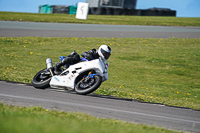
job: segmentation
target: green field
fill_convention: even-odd
[[[15,21],[42,22],[46,22],[65,23],[76,23],[95,24],[101,24],[120,25],[150,25],[169,26],[200,26],[200,18],[190,18],[172,17],[166,17],[146,16],[123,16],[103,15],[88,15],[88,19],[86,20],[81,20],[75,19],[75,15],[63,14],[48,14],[28,13],[24,13],[6,12],[0,12],[0,20]]]
[[[0,37],[0,80],[16,81],[26,83],[31,83],[33,76],[40,70],[46,67],[45,58],[52,58],[54,62],[58,62],[61,55],[66,56],[74,50],[80,54],[93,48],[97,48],[103,44],[111,46],[112,50],[112,55],[109,60],[110,64],[109,69],[109,80],[102,84],[100,88],[93,93],[104,95],[108,95],[125,98],[135,99],[144,102],[161,103],[167,105],[185,107],[200,110],[200,39],[191,39],[187,38],[183,39],[172,38],[166,39],[122,38],[73,38],[25,37]],[[155,133],[175,132],[164,129],[137,124],[133,124],[116,120],[105,119],[97,118],[81,113],[60,112],[55,109],[46,109],[39,107],[33,107],[29,108],[23,107],[10,106],[0,103],[0,131],[7,133],[37,132],[47,133],[56,132],[63,133],[61,132],[75,133],[79,132],[96,133],[109,132],[122,133],[120,132],[133,133]],[[75,15],[61,14],[42,14],[26,13],[0,12],[0,20],[10,21],[41,22],[70,23],[108,24],[115,25],[150,25],[173,26],[200,26],[200,18],[155,17],[124,16],[89,15],[87,20],[81,20],[75,19]]]
[[[111,132],[118,133],[154,133],[177,133],[176,131],[172,131],[161,128],[146,126],[147,125],[136,124],[120,121],[93,117],[86,114],[80,113],[69,113],[71,112],[65,113],[67,112],[53,111],[56,109],[50,110],[39,107],[33,107],[29,108],[23,107],[8,106],[0,103],[0,131],[3,133],[67,133],[104,133],[113,133]]]
[[[176,38],[162,39],[127,38],[74,38],[76,37],[68,38],[50,38],[46,37],[42,38],[38,37],[18,37],[14,38],[10,37],[0,37],[0,44],[1,47],[0,52],[0,79],[27,83],[31,83],[33,76],[40,70],[46,67],[45,59],[52,58],[53,62],[59,62],[59,56],[66,56],[75,49],[80,54],[93,48],[97,48],[104,43],[112,47],[112,54],[109,60],[110,64],[108,71],[109,71],[109,80],[102,84],[100,88],[95,93],[97,94],[108,95],[126,98],[135,99],[146,102],[161,103],[167,105],[185,107],[200,110],[200,51],[200,39],[180,39]]]

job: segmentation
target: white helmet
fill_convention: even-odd
[[[107,60],[110,56],[111,54],[111,48],[107,45],[101,45],[98,50],[98,53],[101,58],[102,56],[102,58]]]

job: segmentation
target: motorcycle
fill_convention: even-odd
[[[55,74],[53,65],[52,60],[51,58],[46,59],[46,62],[47,68],[44,69],[40,71],[34,76],[32,81],[32,85],[36,88],[44,89],[49,87],[54,88],[60,88],[68,90],[72,90],[76,92],[77,94],[86,95],[93,92],[99,88],[102,82],[106,81],[109,77],[108,74],[108,70],[107,72],[109,62],[103,58],[99,57],[98,59],[92,60],[90,61],[84,58],[82,58],[80,62],[76,64],[68,66],[66,66],[62,68],[62,72],[59,74]]]

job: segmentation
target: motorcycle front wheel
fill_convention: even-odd
[[[96,76],[93,76],[93,78],[89,77],[85,78],[85,77],[80,80],[76,85],[75,88],[75,92],[78,94],[82,95],[86,95],[90,93],[91,93],[97,89],[98,89],[102,82],[102,77],[98,75],[94,75]]]
[[[50,87],[50,83],[49,85],[52,76],[51,76],[50,72],[46,69],[44,69],[40,71],[33,77],[32,84],[35,88],[44,89]]]

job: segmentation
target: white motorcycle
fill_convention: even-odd
[[[47,68],[44,69],[38,72],[33,78],[32,83],[35,88],[37,88],[44,89],[49,87],[54,88],[61,88],[69,90],[74,90],[78,94],[85,95],[91,93],[97,89],[98,89],[102,82],[106,81],[109,77],[108,74],[108,70],[107,72],[109,62],[107,60],[103,60],[100,56],[99,59],[97,59],[89,61],[83,57],[79,63],[70,66],[62,69],[64,70],[59,75],[55,75],[53,67],[52,59],[50,58],[46,59]]]

